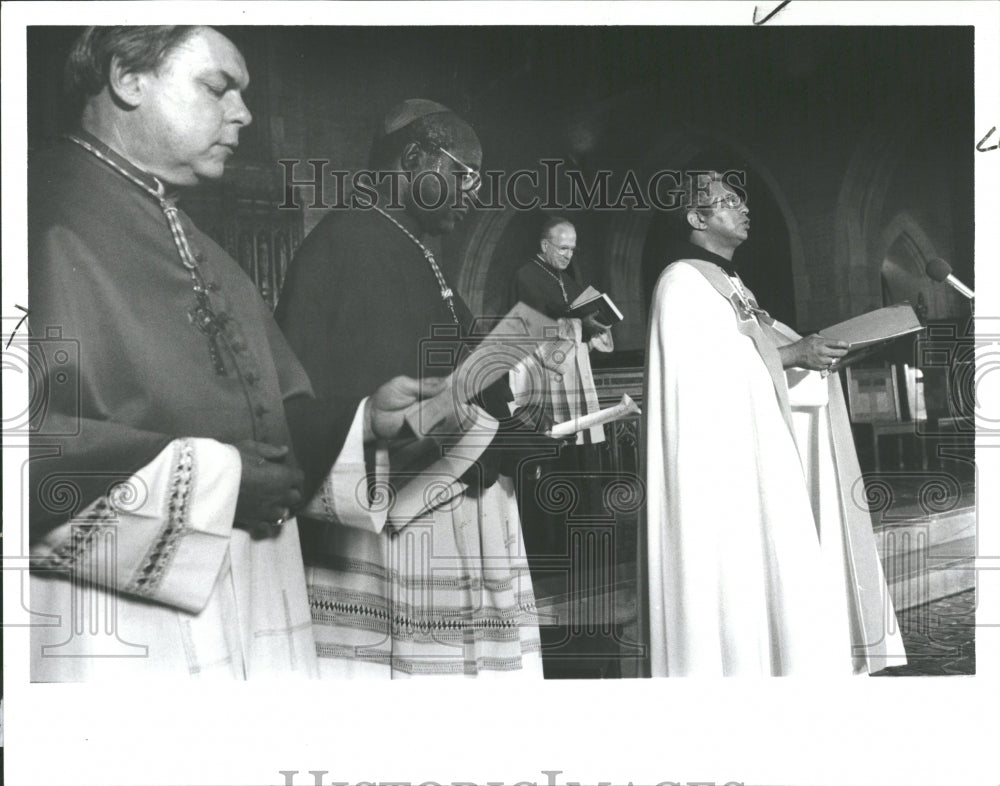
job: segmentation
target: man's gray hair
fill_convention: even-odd
[[[548,240],[553,229],[558,226],[566,225],[575,228],[572,222],[568,219],[562,216],[552,216],[546,219],[541,228],[539,238],[541,240]]]
[[[171,53],[195,32],[200,26],[93,26],[87,28],[75,42],[68,57],[64,73],[64,85],[67,96],[81,104],[88,98],[99,93],[108,83],[112,61],[117,58],[123,69],[130,73],[143,73],[157,70]]]

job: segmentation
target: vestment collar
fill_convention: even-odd
[[[549,264],[545,259],[541,252],[536,252],[534,260],[546,270],[551,272],[554,276],[560,277],[564,271],[557,268]]]
[[[719,255],[689,241],[682,241],[678,246],[673,259],[700,259],[714,264],[722,268],[728,275],[733,276],[737,275],[737,266],[731,261]]]
[[[66,136],[69,140],[75,137],[85,143],[84,150],[89,146],[97,152],[93,156],[113,170],[118,168],[148,191],[158,194],[160,198],[171,198],[177,195],[172,193],[170,188],[155,176],[139,167],[97,137],[82,129],[78,129]]]

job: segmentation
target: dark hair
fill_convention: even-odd
[[[574,226],[570,220],[562,216],[550,216],[542,225],[539,236],[540,240],[546,240],[550,237],[551,230],[558,226],[565,225]]]
[[[160,67],[171,52],[186,41],[200,26],[93,26],[87,28],[74,43],[67,60],[64,73],[64,85],[67,96],[81,104],[89,97],[98,94],[108,83],[112,60],[117,57],[124,69],[132,74],[154,71]]]
[[[457,115],[450,111],[442,111],[422,116],[405,126],[389,134],[377,136],[373,144],[370,159],[370,166],[375,170],[390,167],[406,145],[412,142],[418,143],[424,150],[432,151],[438,148],[450,148],[454,143],[458,126],[466,124]]]
[[[684,186],[685,192],[682,205],[672,213],[677,239],[688,240],[694,230],[688,221],[688,214],[692,211],[699,213],[703,217],[707,215],[711,209],[710,201],[705,198],[707,194],[706,190],[712,182],[721,182],[726,185],[725,180],[718,170],[702,170],[694,169],[684,173]]]

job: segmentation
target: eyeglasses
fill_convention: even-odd
[[[438,146],[438,150],[449,158],[464,170],[462,173],[462,185],[463,191],[470,192],[474,192],[478,191],[482,184],[481,173],[466,164],[447,150],[442,147]]]
[[[709,206],[715,206],[721,204],[730,209],[737,209],[745,204],[744,200],[739,196],[732,192],[727,192],[725,195],[712,200],[709,204]]]

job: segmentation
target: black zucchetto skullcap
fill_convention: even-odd
[[[454,114],[449,108],[439,103],[424,99],[409,99],[397,105],[386,114],[383,122],[382,135],[388,136],[406,127],[420,118],[436,114]]]

